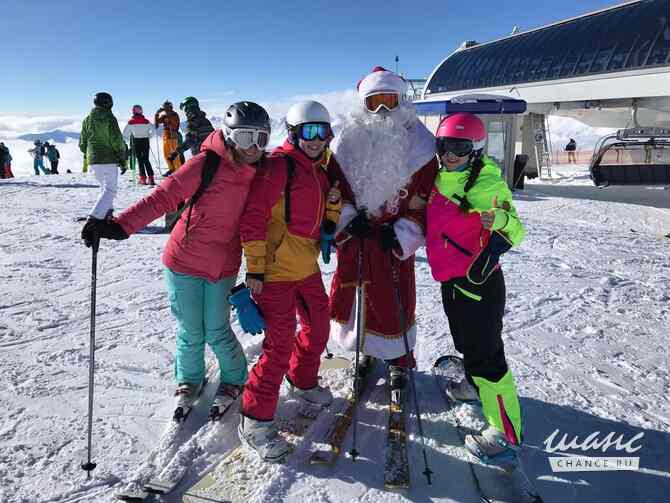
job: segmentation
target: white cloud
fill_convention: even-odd
[[[15,138],[23,134],[30,133],[39,133],[56,129],[73,132],[80,132],[83,116],[75,115],[71,116],[57,115],[10,114],[0,114],[0,138]]]

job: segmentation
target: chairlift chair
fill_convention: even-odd
[[[600,139],[596,144],[590,165],[590,176],[596,186],[621,185],[670,185],[670,128],[645,128],[638,127],[619,130]]]

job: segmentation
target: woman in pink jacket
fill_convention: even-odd
[[[204,348],[208,343],[219,362],[220,384],[210,414],[216,420],[225,412],[240,394],[247,377],[247,363],[241,346],[230,326],[229,319],[230,307],[228,299],[240,268],[242,251],[239,233],[239,223],[257,166],[261,162],[270,134],[270,119],[265,110],[253,102],[240,102],[230,106],[226,113],[224,131],[216,130],[202,143],[201,152],[168,178],[148,196],[133,205],[113,220],[89,221],[81,233],[88,247],[100,238],[125,239],[164,214],[175,209],[178,203],[191,198],[197,202],[187,205],[171,234],[162,255],[172,312],[177,322],[177,339],[175,363],[175,377],[177,382],[175,420],[183,420],[200,393],[205,376]],[[201,186],[207,157],[212,164],[212,152],[218,159],[218,167],[213,177],[199,197],[193,197]]]

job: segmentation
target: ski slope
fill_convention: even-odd
[[[507,355],[519,386],[526,425],[524,465],[546,502],[664,502],[670,489],[670,307],[669,239],[657,237],[670,231],[670,210],[647,205],[645,197],[658,189],[631,188],[629,196],[641,204],[602,201],[588,196],[584,167],[555,170],[555,181],[528,184],[525,191],[515,193],[518,209],[528,229],[526,242],[503,257],[508,294],[504,333]],[[108,502],[134,476],[170,421],[174,333],[159,257],[167,236],[159,232],[163,222],[155,222],[139,235],[122,242],[102,242],[99,257],[93,459],[98,465],[89,481],[79,465],[86,460],[91,252],[78,239],[82,224],[73,221],[91,208],[99,191],[93,179],[79,174],[1,180],[0,259],[0,464],[0,501],[4,503]],[[434,475],[433,486],[426,485],[417,423],[412,413],[408,419],[411,490],[391,493],[383,489],[383,449],[386,419],[386,393],[381,372],[359,412],[358,445],[361,457],[355,464],[343,455],[332,469],[306,464],[313,443],[327,428],[332,415],[324,412],[297,441],[295,454],[283,465],[263,465],[253,460],[236,470],[240,480],[250,480],[237,495],[249,503],[270,501],[349,502],[408,501],[477,502],[465,456],[450,426],[429,370],[435,357],[453,351],[437,285],[422,250],[417,257],[418,389],[423,415],[428,460]],[[642,432],[639,471],[552,473],[543,441],[555,431],[582,439],[595,432],[623,434],[626,440]],[[194,447],[177,468],[187,471],[183,483],[164,501],[177,503],[202,473],[239,443],[235,432],[237,417],[230,417],[224,426],[195,438]],[[149,191],[122,180],[116,206],[122,209]],[[338,398],[332,408],[340,404],[349,381],[342,370],[323,373]],[[476,429],[483,424],[476,408],[464,406],[457,410],[462,423]],[[280,404],[279,419],[290,432],[296,405],[287,399]],[[259,355],[261,336],[239,335],[250,360]],[[191,419],[203,421],[207,411],[204,402]],[[625,455],[611,450],[582,453],[593,456]],[[324,266],[324,279],[328,284],[335,265]],[[608,190],[592,189],[607,199]]]

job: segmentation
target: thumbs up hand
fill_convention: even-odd
[[[511,205],[505,200],[500,206],[498,203],[497,196],[494,196],[492,203],[492,209],[481,213],[481,219],[482,227],[487,230],[501,230],[506,226],[509,219],[508,210],[511,209]]]

